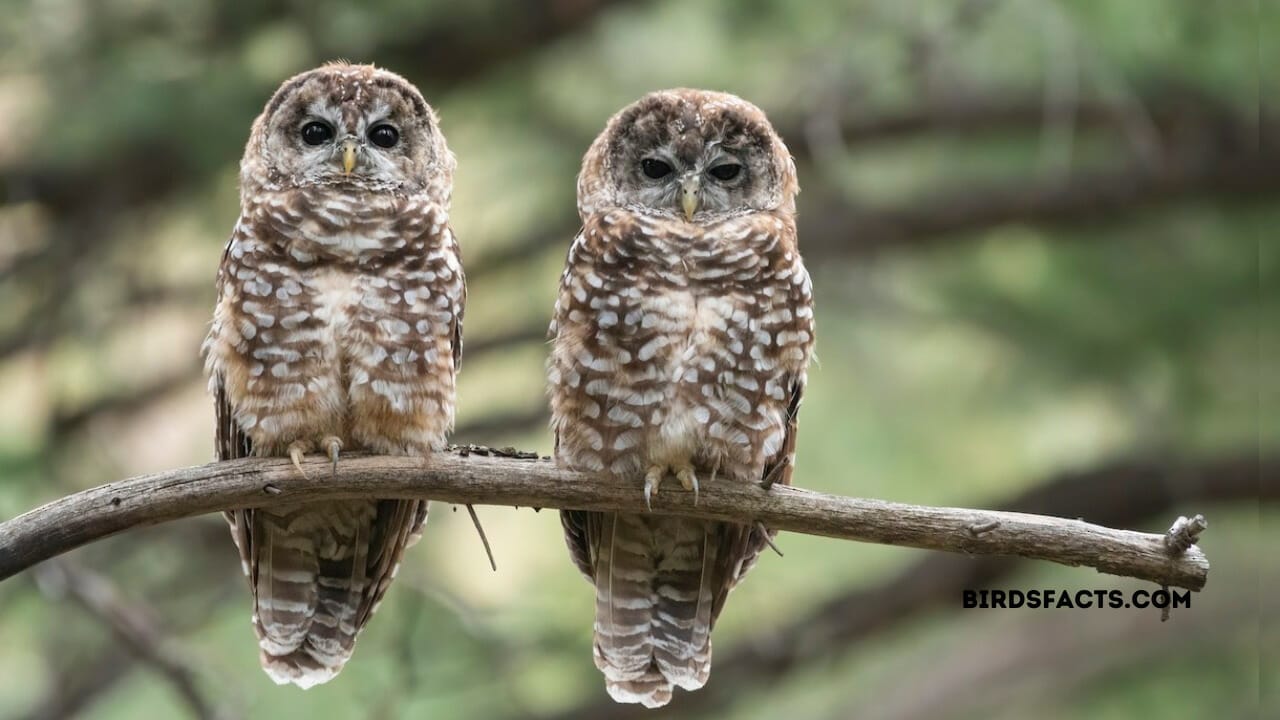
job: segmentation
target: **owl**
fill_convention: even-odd
[[[672,477],[696,499],[700,486],[718,482],[790,484],[796,444],[797,417],[814,340],[811,284],[797,248],[794,201],[798,188],[794,164],[784,144],[759,108],[730,94],[680,89],[650,94],[616,114],[586,153],[576,189],[583,227],[569,249],[550,332],[549,388],[557,464],[573,470],[635,482],[647,501]],[[708,680],[711,657],[710,633],[729,593],[772,539],[765,527],[647,514],[569,511],[561,515],[570,556],[595,588],[594,659],[614,700],[658,707],[670,701],[674,686],[695,691]]]
[[[303,454],[319,451],[332,460],[334,471],[343,450],[418,457],[442,449],[454,421],[455,377],[460,361],[465,288],[458,247],[448,217],[454,162],[433,110],[414,86],[397,75],[370,66],[333,63],[288,79],[275,93],[253,125],[240,168],[240,214],[221,260],[212,326],[203,348],[210,389],[216,400],[216,457],[288,456],[301,474]],[[226,514],[253,594],[253,617],[263,669],[274,681],[307,688],[335,677],[351,655],[357,636],[375,610],[396,573],[404,551],[419,535],[427,513],[426,501],[373,499],[282,504]]]

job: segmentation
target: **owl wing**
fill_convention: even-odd
[[[357,613],[357,626],[364,623],[373,613],[394,577],[404,550],[420,539],[428,514],[429,503],[424,500],[380,500],[377,507],[377,517],[373,525],[374,536],[371,540],[368,556],[368,576],[371,581],[371,591],[363,594]],[[460,248],[452,228],[446,228],[448,248],[456,260],[456,269],[459,279],[457,295],[451,299],[450,328],[454,374],[459,371],[463,354],[463,324],[467,294]]]
[[[251,440],[241,429],[235,420],[234,415],[221,373],[215,373],[213,379],[215,406],[215,456],[218,461],[232,460],[253,456],[253,448]],[[250,580],[251,587],[256,587],[256,575],[254,564],[250,561],[252,551],[251,538],[252,518],[250,510],[224,511],[224,516],[229,525],[233,539],[239,552],[243,571]],[[231,252],[240,232],[241,225],[237,223],[236,230],[226,244],[221,259],[216,282],[218,302],[221,300]]]
[[[249,457],[253,454],[251,440],[240,429],[234,419],[221,376],[215,378],[216,446],[216,460],[223,461]],[[252,586],[256,586],[254,568],[250,560],[252,549],[251,542],[252,510],[236,510],[224,512],[241,559],[242,567]]]
[[[766,490],[776,483],[791,485],[795,458],[799,411],[807,382],[807,367],[812,351],[814,329],[812,289],[808,274],[798,257],[787,270],[790,278],[786,303],[792,314],[788,329],[792,338],[784,352],[792,361],[791,370],[775,380],[785,393],[770,401],[786,403],[782,423],[783,436],[776,451],[764,461],[761,482]],[[719,527],[720,542],[713,579],[715,590],[712,612],[713,619],[718,615],[729,592],[754,565],[760,554],[770,543],[776,532],[756,523],[750,526],[721,523]],[[794,248],[795,236],[790,234],[782,239]],[[799,363],[793,353],[798,350]]]
[[[467,295],[465,276],[462,264],[461,251],[455,234],[451,228],[447,228],[449,249],[457,260],[456,269],[459,278],[458,295],[454,297],[450,317],[452,348],[453,371],[456,375],[460,370],[463,354],[463,326]],[[413,518],[410,530],[406,538],[406,547],[415,543],[420,539],[428,514],[429,503],[425,501],[416,501],[413,510]],[[388,567],[388,573],[394,568],[394,563]],[[391,582],[389,576],[384,583]],[[380,591],[378,597],[382,596]]]
[[[220,461],[250,457],[252,453],[252,443],[248,436],[242,432],[232,416],[232,411],[220,375],[216,381],[215,393],[216,429],[216,459]]]
[[[792,329],[795,345],[786,350],[799,348],[800,362],[778,380],[786,392],[778,401],[785,400],[786,404],[783,420],[783,438],[777,450],[764,463],[761,481],[766,490],[776,483],[791,485],[795,458],[799,411],[807,382],[807,367],[812,348],[814,330],[812,289],[808,274],[797,257],[788,274],[792,279],[785,305],[793,311]],[[713,579],[715,590],[712,611],[713,619],[717,617],[729,592],[754,565],[760,554],[770,543],[776,532],[756,523],[750,526],[726,524],[719,525],[720,542]],[[783,239],[794,248],[795,237],[791,235]]]
[[[218,373],[214,378],[215,411],[216,415],[215,446],[216,460],[223,461],[252,456],[252,443],[236,422],[225,388],[222,375]],[[240,236],[242,224],[238,222],[235,231],[224,247],[216,280],[217,294],[217,302],[221,302],[229,270],[232,249]]]
[[[575,565],[588,581],[594,581],[594,555],[593,548],[598,547],[601,522],[600,513],[580,511],[561,511],[560,516],[571,558]],[[559,330],[566,320],[564,316],[570,304],[570,290],[569,283],[578,257],[577,248],[585,241],[584,230],[580,230],[567,252],[565,267],[561,277],[559,293],[548,332],[548,341],[554,343]],[[553,456],[559,458],[560,440],[559,428],[553,426],[554,449]]]
[[[718,523],[717,531],[719,547],[716,556],[716,566],[713,572],[714,592],[711,615],[713,622],[718,616],[730,591],[754,565],[760,554],[768,545],[777,532],[758,524],[751,526],[727,523]],[[766,461],[761,483],[767,488],[776,483],[791,486],[794,464],[799,411],[806,383],[806,375],[802,372],[791,378],[783,441],[775,454]]]
[[[784,435],[782,444],[778,451],[766,462],[762,482],[766,490],[776,482],[790,486],[792,482],[798,424],[798,415],[806,384],[807,377],[802,373],[789,379],[790,392],[786,414]]]
[[[463,322],[467,297],[465,275],[463,270],[460,246],[453,232],[449,230],[451,249],[457,261],[457,270],[460,281],[460,295],[454,299],[454,311],[451,318],[452,326],[452,337],[454,370],[456,374],[460,369],[463,353]]]
[[[561,511],[561,520],[571,558],[577,568],[589,581],[594,579],[594,560],[592,548],[598,547],[599,539],[601,513],[581,511]]]

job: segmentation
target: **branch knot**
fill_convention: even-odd
[[[1190,518],[1183,516],[1178,517],[1166,533],[1164,538],[1165,546],[1173,557],[1181,555],[1191,548],[1198,540],[1201,533],[1207,529],[1207,522],[1203,515],[1197,514]]]

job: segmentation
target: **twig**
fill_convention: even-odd
[[[491,547],[484,530],[473,505],[469,503],[466,506],[471,519],[488,557],[492,570],[496,573],[497,567]]]
[[[160,587],[182,589],[181,598],[170,593],[166,598],[167,603],[185,597],[199,598],[195,604],[181,603],[187,609],[182,615],[159,618],[158,623],[176,637],[188,635],[205,626],[216,617],[216,609],[234,592],[237,596],[242,590],[242,579],[239,568],[224,567],[225,572],[210,572],[211,562],[215,568],[220,564],[212,555],[224,556],[227,525],[222,519],[209,516],[210,523],[197,521],[165,525],[155,530],[132,533],[118,552],[113,552],[106,567],[94,566],[100,576],[134,559],[138,553],[165,543],[180,543],[189,549],[183,564],[138,587],[130,585],[135,598],[153,596]],[[58,720],[85,715],[134,670],[139,657],[123,644],[112,641],[97,649],[96,654],[62,658],[50,658],[54,673],[43,696],[21,717],[25,720]],[[6,587],[15,591],[21,586],[11,583]],[[40,571],[29,574],[33,581]],[[159,614],[153,610],[147,613],[153,617]]]
[[[474,450],[464,457],[458,451],[439,453],[428,458],[351,457],[330,477],[322,458],[307,459],[319,481],[303,478],[286,460],[253,458],[179,469],[111,483],[68,496],[0,524],[0,580],[83,544],[127,529],[215,511],[311,501],[357,498],[419,498],[459,504],[480,504],[635,513],[644,512],[644,498],[636,484],[562,470],[549,461],[477,454]],[[773,529],[868,542],[976,554],[1012,555],[1055,562],[1195,590],[1204,587],[1210,563],[1196,546],[1171,559],[1163,535],[1105,528],[1077,520],[1018,513],[918,506],[838,496],[778,485],[767,491],[752,483],[719,482],[704,489],[697,507],[684,492],[662,493],[653,502],[654,513],[751,524],[758,521]],[[975,535],[969,528],[997,523],[990,531]]]
[[[1207,522],[1203,515],[1198,514],[1190,518],[1181,515],[1166,533],[1165,538],[1166,546],[1172,555],[1177,555],[1185,552],[1194,545],[1203,531],[1207,529]]]
[[[113,642],[110,647],[98,654],[56,670],[48,684],[48,692],[26,714],[18,716],[25,720],[63,720],[81,715],[125,678],[134,668],[135,656]]]
[[[1222,152],[1209,159],[1170,158],[1166,166],[1154,170],[1135,162],[1110,168],[1077,172],[1067,178],[992,184],[985,187],[971,184],[960,190],[938,191],[896,208],[861,208],[838,196],[809,201],[801,207],[804,219],[799,229],[806,242],[806,257],[869,256],[886,249],[901,250],[955,242],[956,236],[1004,224],[1075,225],[1114,221],[1120,213],[1183,201],[1192,197],[1222,197],[1236,200],[1274,195],[1280,187],[1280,152]]]
[[[1183,516],[1178,517],[1166,533],[1164,538],[1166,547],[1170,555],[1171,560],[1178,557],[1192,547],[1202,532],[1207,529],[1207,522],[1202,515],[1198,514],[1190,518]],[[1161,621],[1166,623],[1169,619],[1171,614],[1170,605],[1166,604],[1161,610]],[[1162,585],[1162,590],[1168,593],[1168,585]]]
[[[773,540],[767,527],[762,523],[757,521],[755,524],[757,531],[760,532],[766,544],[770,548],[780,557],[784,557],[784,554],[773,541]]]
[[[91,571],[64,563],[57,563],[42,567],[37,577],[39,584],[50,593],[63,592],[93,616],[101,621],[143,661],[153,667],[167,679],[190,709],[194,717],[205,720],[224,716],[204,696],[199,688],[198,674],[174,647],[171,640],[164,635],[145,607],[125,600],[111,582]]]

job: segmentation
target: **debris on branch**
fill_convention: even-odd
[[[1166,545],[1173,554],[1183,553],[1193,546],[1198,539],[1200,534],[1207,529],[1207,522],[1202,515],[1198,514],[1190,518],[1181,515],[1173,524],[1165,536]]]

